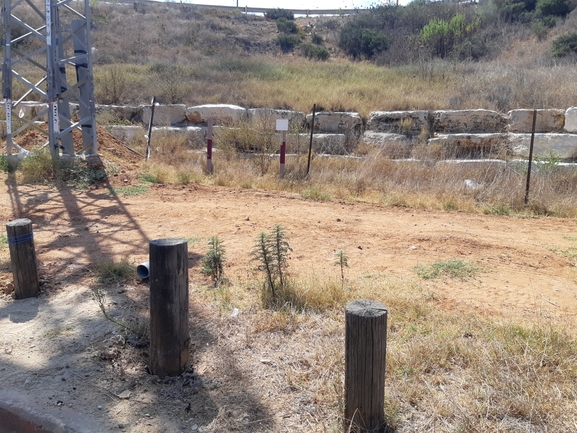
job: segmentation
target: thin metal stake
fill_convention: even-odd
[[[154,95],[151,102],[151,115],[148,130],[147,142],[146,155],[146,160],[148,160],[150,156],[150,150],[151,150],[150,146],[151,136],[153,121],[154,114],[156,102],[156,99]]]
[[[532,127],[532,131],[530,143],[529,157],[526,184],[526,189],[525,193],[524,204],[527,205],[529,200],[530,182],[531,171],[532,165],[533,150],[534,146],[534,140],[536,125],[537,110],[535,108],[533,111]]]
[[[309,146],[308,159],[306,175],[308,176],[310,168],[312,149],[313,140],[314,126],[316,108],[316,104],[314,104],[313,107],[313,113],[311,127],[310,141]]]

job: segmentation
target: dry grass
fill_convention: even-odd
[[[205,159],[202,151],[192,151],[184,141],[177,142],[170,140],[165,144],[160,144],[151,157],[151,162],[142,166],[146,177],[155,182],[183,183],[196,182],[233,187],[254,188],[289,191],[313,200],[345,199],[378,203],[383,205],[511,215],[577,217],[577,179],[574,170],[561,168],[554,162],[545,162],[532,172],[529,205],[524,204],[527,163],[507,164],[503,161],[480,164],[460,164],[428,158],[421,160],[392,160],[382,155],[378,149],[368,150],[366,145],[362,150],[366,155],[360,158],[340,157],[317,157],[312,160],[310,172],[306,177],[307,158],[304,147],[300,153],[287,156],[285,179],[279,179],[278,156],[270,155],[279,146],[272,134],[259,135],[256,129],[252,131],[255,153],[237,153],[231,144],[226,144],[213,155],[214,171],[212,175],[204,175]],[[468,189],[465,180],[471,180],[480,186],[476,189]],[[231,132],[238,135],[243,132],[238,129]]]
[[[274,383],[274,391],[269,401],[269,411],[287,419],[286,431],[342,431],[344,355],[344,305],[354,299],[374,299],[387,306],[389,313],[385,411],[388,425],[398,433],[430,431],[446,432],[463,431],[564,432],[574,429],[577,372],[575,366],[577,344],[572,326],[563,330],[542,317],[527,323],[517,319],[489,318],[471,314],[458,314],[445,310],[436,295],[424,289],[415,277],[394,278],[381,274],[367,274],[349,281],[344,292],[336,275],[294,275],[295,299],[276,311],[261,310],[256,281],[233,281],[227,290],[226,300],[203,286],[195,286],[196,296],[207,296],[219,305],[222,323],[218,324],[220,338],[213,351],[229,351],[231,356],[245,361],[237,366],[239,380],[247,375],[252,379],[245,385],[258,388]],[[217,430],[243,429],[240,424],[223,411],[210,426]],[[257,353],[261,362],[250,363],[248,353]],[[232,308],[240,308],[238,319],[229,318]]]
[[[282,55],[276,43],[276,23],[258,16],[198,8],[192,5],[167,4],[127,5],[98,3],[93,6],[94,77],[96,102],[106,104],[146,104],[154,95],[160,103],[185,103],[191,105],[207,103],[229,103],[249,107],[283,107],[309,112],[314,103],[326,110],[352,110],[366,117],[373,110],[486,108],[504,111],[515,108],[566,108],[572,106],[576,98],[574,59],[563,60],[553,59],[550,53],[551,40],[574,28],[577,15],[572,14],[550,31],[546,38],[539,40],[524,26],[503,26],[494,30],[503,36],[491,59],[474,62],[461,62],[453,60],[426,60],[411,50],[408,58],[392,67],[365,62],[349,62],[337,46],[339,30],[348,18],[321,17],[311,18],[331,50],[331,59],[327,62],[314,62],[294,54]],[[19,72],[35,83],[42,77],[41,71],[19,64]],[[14,99],[19,98],[28,88],[16,80],[13,87]],[[22,16],[31,20],[30,7],[22,5]],[[42,63],[42,55],[36,58]]]

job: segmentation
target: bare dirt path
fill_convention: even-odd
[[[143,351],[118,341],[118,328],[103,318],[91,295],[95,266],[104,261],[125,259],[137,264],[147,259],[148,241],[166,237],[189,238],[191,282],[201,284],[207,280],[199,274],[199,260],[206,251],[209,236],[219,236],[225,243],[228,259],[226,271],[229,278],[247,278],[252,267],[249,256],[257,234],[280,222],[286,229],[292,249],[290,268],[293,273],[335,273],[335,251],[341,249],[348,253],[351,277],[379,272],[401,276],[414,275],[414,267],[453,258],[475,262],[481,271],[478,277],[465,281],[441,280],[424,283],[443,308],[500,316],[520,315],[528,319],[550,318],[570,326],[577,309],[577,230],[573,219],[528,219],[386,207],[360,203],[307,201],[296,194],[194,185],[155,185],[143,196],[112,195],[109,188],[80,191],[42,186],[17,186],[8,178],[0,190],[0,217],[4,222],[21,217],[32,219],[43,291],[38,299],[15,301],[6,295],[0,296],[0,393],[24,400],[22,404],[79,424],[96,423],[89,431],[124,431],[139,432],[219,430],[212,420],[227,418],[227,429],[242,431],[317,431],[324,414],[320,408],[313,409],[305,394],[291,389],[294,408],[280,410],[284,405],[282,356],[291,357],[290,339],[271,335],[269,349],[250,348],[254,325],[243,325],[209,305],[193,307],[194,375],[165,383],[145,374]],[[133,308],[134,303],[146,303],[147,285],[138,283],[108,289],[108,305],[112,312]],[[343,335],[337,318],[334,322],[323,322],[323,333],[339,342]],[[5,288],[12,277],[7,268],[8,254],[3,249],[0,287]],[[234,354],[236,362],[224,364],[223,352]],[[132,392],[130,399],[117,398],[124,389]],[[319,359],[314,347],[310,353],[298,356]],[[111,359],[102,359],[105,348],[112,351]],[[123,347],[119,354],[114,351],[115,344]]]

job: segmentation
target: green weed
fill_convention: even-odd
[[[301,193],[301,197],[305,199],[308,199],[318,201],[330,201],[331,199],[330,195],[321,191],[320,189],[313,187],[312,188],[308,188],[302,191]]]
[[[507,216],[511,214],[511,209],[506,205],[499,204],[491,207],[485,208],[483,211],[483,213],[491,215],[503,215]]]
[[[284,304],[284,295],[289,294],[289,286],[285,269],[288,268],[288,254],[292,250],[286,238],[285,229],[279,224],[275,224],[269,233],[261,232],[256,239],[255,246],[252,253],[252,260],[259,262],[258,269],[262,271],[265,275],[265,282],[263,288],[263,304],[271,306],[276,306]]]
[[[436,280],[440,278],[458,279],[462,281],[475,276],[479,271],[478,267],[472,262],[452,258],[452,259],[445,261],[439,261],[429,265],[419,265],[414,268],[415,272],[422,278],[426,280]]]
[[[217,236],[211,237],[208,243],[209,247],[210,247],[202,261],[202,272],[211,277],[216,288],[218,286],[222,283],[224,275],[225,251],[222,241]]]
[[[133,196],[137,196],[142,195],[147,193],[149,187],[145,185],[140,184],[138,185],[133,185],[133,186],[113,188],[111,192],[116,195],[122,195],[126,197]]]

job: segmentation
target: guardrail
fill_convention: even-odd
[[[185,1],[172,1],[138,0],[134,1],[126,0],[119,0],[115,3],[124,4],[150,4],[163,3],[177,5],[188,5],[203,8],[207,8],[232,11],[239,10],[245,13],[263,13],[276,9],[276,8],[255,7],[243,6],[231,6],[215,5],[201,4]],[[353,9],[341,8],[339,9],[289,9],[295,15],[303,15],[307,16],[312,15],[348,15],[366,10],[364,9]]]

